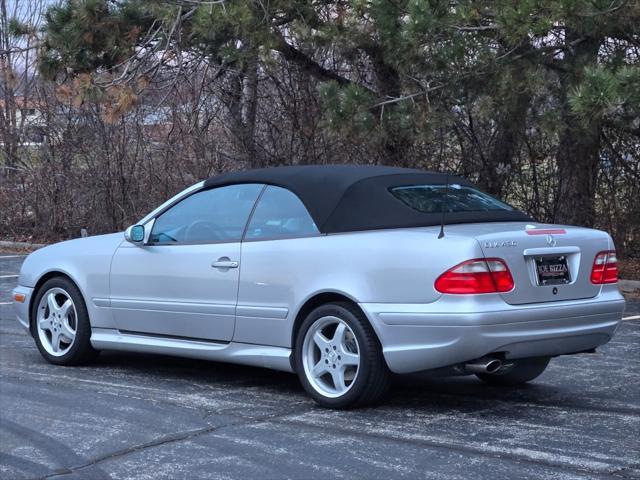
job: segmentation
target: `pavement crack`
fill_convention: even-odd
[[[500,451],[484,449],[478,446],[457,444],[444,441],[439,441],[422,438],[410,438],[387,435],[377,432],[358,431],[334,425],[330,427],[307,423],[295,419],[283,420],[284,416],[280,419],[275,418],[269,421],[274,423],[283,423],[310,429],[319,430],[326,433],[328,428],[345,435],[369,440],[373,439],[384,440],[402,443],[414,446],[423,446],[432,448],[449,450],[502,460],[509,460],[515,462],[525,462],[541,466],[583,474],[587,473],[592,474],[615,476],[621,478],[633,478],[621,472],[634,467],[630,466],[616,469],[612,464],[613,469],[599,469],[569,464],[563,462],[542,459],[507,451]],[[280,420],[280,422],[274,422],[274,420]]]
[[[75,466],[61,468],[44,476],[35,478],[42,480],[51,478],[62,475],[69,475],[97,465],[103,462],[115,459],[152,448],[160,447],[165,445],[189,440],[217,431],[232,427],[252,425],[273,421],[293,415],[298,415],[304,413],[308,413],[313,410],[313,407],[309,408],[295,410],[279,414],[271,414],[240,421],[233,422],[223,425],[215,425],[198,429],[168,434],[150,441],[107,453]]]
[[[635,475],[640,467],[640,463],[635,463],[624,467],[618,468],[610,472],[611,475],[620,476],[627,478],[638,478]],[[628,477],[625,472],[630,472]]]
[[[500,397],[487,397],[480,398],[489,402],[498,403],[504,406],[509,407],[515,406],[533,408],[568,409],[598,413],[640,416],[640,409],[636,405],[622,406],[607,406],[580,404],[563,399],[559,399],[555,401],[547,401],[539,399],[520,399]],[[438,393],[437,396],[441,398],[452,398],[457,400],[462,399],[469,398],[469,393],[456,393],[449,392],[445,393]],[[387,405],[399,408],[410,408],[414,405],[407,405],[401,402],[391,403]]]

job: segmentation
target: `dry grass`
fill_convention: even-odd
[[[629,258],[619,259],[619,278],[627,280],[640,280],[640,258],[635,257],[633,258]]]

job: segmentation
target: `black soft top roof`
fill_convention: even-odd
[[[228,173],[212,177],[204,182],[205,188],[237,184],[256,183],[283,187],[295,193],[307,208],[319,230],[323,233],[333,233],[380,229],[417,227],[439,225],[441,220],[440,213],[423,213],[408,207],[390,193],[391,187],[424,184],[437,185],[446,183],[446,174],[404,168],[361,165],[315,165],[311,166],[290,166],[260,169]],[[498,211],[460,212],[446,213],[445,224],[505,221],[532,221],[530,217],[519,211]],[[473,186],[469,181],[451,174],[448,181],[452,184]]]

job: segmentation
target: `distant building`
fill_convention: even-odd
[[[38,101],[27,99],[22,96],[15,96],[15,105],[16,127],[20,136],[19,143],[24,146],[39,145],[43,143],[46,131],[45,130],[44,107]],[[12,106],[6,106],[4,98],[0,98],[0,109],[4,114],[6,123],[8,109]],[[4,144],[3,138],[0,145]]]

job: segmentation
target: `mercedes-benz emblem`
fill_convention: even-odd
[[[551,247],[557,246],[556,245],[556,239],[551,234],[547,234],[546,238],[547,240],[547,244]]]

